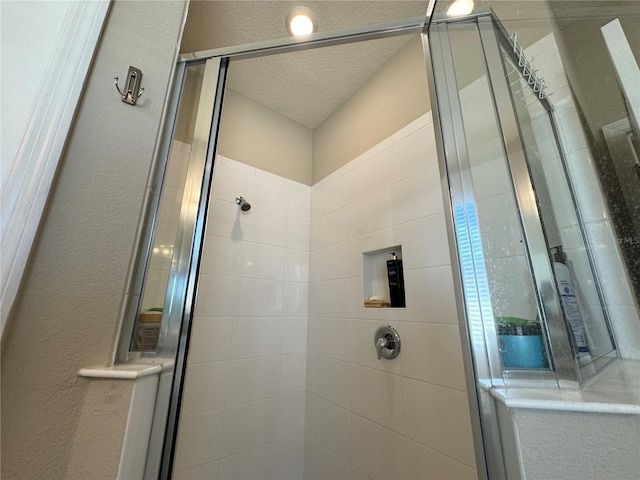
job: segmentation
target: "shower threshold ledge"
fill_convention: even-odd
[[[587,381],[582,388],[576,390],[570,389],[519,386],[507,387],[490,387],[489,392],[495,399],[511,409],[526,409],[577,412],[602,413],[640,415],[640,360],[616,359],[611,362],[599,372]]]

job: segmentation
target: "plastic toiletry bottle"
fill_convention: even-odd
[[[398,259],[395,252],[389,252],[392,256],[392,260],[386,260],[390,295],[390,305],[392,308],[399,307],[406,307],[405,300],[404,280],[402,259]]]
[[[550,248],[553,259],[553,267],[556,279],[557,286],[560,296],[566,319],[571,331],[571,337],[579,364],[591,363],[591,359],[589,344],[573,282],[570,271],[567,265],[567,256],[561,246]]]

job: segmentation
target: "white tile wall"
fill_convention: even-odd
[[[214,179],[188,362],[178,438],[175,474],[177,478],[300,480],[303,474],[308,292],[310,187],[271,174],[223,157],[217,157]],[[240,194],[253,206],[248,212],[241,212],[234,200]]]
[[[402,389],[402,377],[375,369],[354,365],[350,365],[351,408],[352,412],[373,421],[394,431],[405,434],[405,424]]]
[[[201,363],[190,365],[188,378],[186,379],[185,390],[183,397],[182,413],[186,415],[196,413],[204,412],[221,408],[225,406],[225,391],[217,386],[227,383],[229,368],[227,362],[216,362],[212,363]]]
[[[224,422],[221,446],[221,458],[258,447],[277,440],[278,426],[278,399],[273,398],[266,400],[244,404],[226,408],[224,414]]]
[[[405,447],[407,438],[358,415],[353,415],[352,420],[352,461],[353,465],[372,479],[380,479],[407,478],[408,464],[407,451]]]
[[[300,480],[304,467],[304,446],[305,442],[303,433],[275,442],[275,454],[274,458],[275,464],[275,480]]]
[[[217,460],[219,456],[222,437],[224,410],[220,409],[202,413],[181,415],[181,418],[176,447],[176,456],[174,462],[174,471],[178,472]]]
[[[262,478],[270,480],[275,480],[276,465],[275,462],[275,444],[271,443],[266,445],[244,452],[224,458],[220,463],[218,478],[223,479],[245,480]]]
[[[421,444],[470,466],[474,466],[474,456],[467,399],[466,393],[429,383],[408,379],[403,380],[405,415],[413,420],[406,425],[406,436]]]
[[[306,372],[307,356],[304,354],[294,354],[281,357],[281,372],[280,395],[285,395],[305,391],[306,381]]]
[[[229,372],[226,387],[226,405],[231,406],[279,396],[280,390],[281,359],[277,356],[262,358],[254,358],[230,361],[228,365]]]
[[[352,466],[347,462],[320,443],[310,439],[307,435],[305,438],[304,459],[304,478],[312,480],[351,480]]]
[[[300,473],[303,469],[304,451],[304,436],[300,434],[286,439],[271,443],[222,459],[218,470],[210,475],[208,473],[198,477],[185,477],[188,478],[208,479],[245,480],[299,480]]]
[[[312,187],[306,418],[305,425],[305,479],[376,479],[476,478],[452,278],[441,191],[431,116],[425,115]],[[402,245],[407,309],[364,309],[362,253]],[[392,360],[377,360],[372,336],[380,324],[392,324],[399,332],[404,344],[400,356]]]
[[[464,464],[421,445],[418,443],[411,441],[406,444],[408,460],[408,467],[407,478],[412,479],[444,479],[459,480],[476,478],[476,472],[471,468]]]
[[[215,461],[196,466],[197,467],[188,468],[174,473],[173,478],[180,480],[200,480],[204,479],[213,480],[218,480],[218,466],[219,462]]]
[[[466,396],[448,247],[431,116],[427,114],[312,187],[302,186],[223,157],[218,159],[200,278],[179,435],[177,471],[178,478],[261,479],[334,479],[431,478],[434,471],[443,478],[475,478],[475,463],[470,453],[471,436]],[[362,253],[397,245],[402,245],[407,295],[407,309],[365,309],[363,305]],[[402,355],[392,361],[377,360],[372,335],[380,324],[393,324],[404,340]],[[243,215],[233,201],[240,194],[252,204],[252,209]],[[459,449],[451,441],[456,436]]]
[[[321,355],[309,355],[307,362],[307,391],[347,409],[351,409],[351,379],[349,367],[349,363],[332,359]]]
[[[402,374],[407,377],[447,387],[461,391],[465,391],[465,381],[462,360],[462,353],[459,341],[458,325],[427,324],[421,323],[408,323],[402,327],[406,333],[403,343],[404,355],[402,361]]]
[[[309,412],[313,412],[313,416],[309,418],[308,422],[305,426],[306,430],[311,437],[318,442],[346,461],[351,461],[351,413],[350,411],[315,395],[311,395],[307,397],[309,404]]]
[[[423,322],[445,324],[457,324],[457,315],[453,290],[453,280],[450,266],[441,266],[416,269],[405,268],[405,284],[407,308],[397,312],[399,321],[414,322]]]

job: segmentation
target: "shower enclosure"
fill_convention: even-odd
[[[462,19],[434,21],[429,36],[446,162],[467,319],[476,359],[486,370],[480,378],[512,384],[528,378],[573,387],[616,354],[602,292],[593,268],[594,262],[587,241],[583,218],[598,206],[583,204],[584,213],[579,210],[548,94],[553,88],[534,69],[515,34],[509,36],[493,13],[489,12]]]
[[[161,150],[168,160],[157,181],[164,187],[150,204],[158,206],[140,251],[135,283],[141,294],[131,297],[118,357],[124,361],[152,361],[163,365],[147,459],[147,478],[196,475],[248,478],[263,474],[275,478],[428,478],[443,476],[506,478],[507,454],[489,393],[494,387],[532,386],[575,389],[618,356],[609,321],[612,293],[599,281],[588,228],[605,206],[590,188],[588,171],[567,154],[571,139],[561,134],[550,95],[559,89],[542,77],[558,66],[551,60],[537,73],[513,31],[509,35],[491,10],[460,18],[435,17],[427,32],[428,18],[423,17],[362,29],[184,55],[179,63]],[[413,33],[420,35],[427,61],[433,112],[425,114],[313,185],[301,184],[220,154],[224,106],[240,100],[226,85],[229,69],[240,60]],[[385,305],[376,275],[390,258],[403,261],[406,304],[396,309]],[[392,361],[376,357],[373,335],[381,325],[395,327],[402,338],[402,353]],[[252,244],[244,263],[229,258],[248,246]]]
[[[604,284],[597,274],[615,267],[607,265],[601,252],[617,247],[594,233],[594,224],[606,218],[606,208],[588,154],[579,151],[581,130],[553,35],[548,34],[526,49],[518,43],[518,32],[507,32],[494,13],[488,10],[457,18],[435,15],[429,30],[427,47],[430,56],[432,97],[437,99],[441,168],[446,177],[445,192],[451,211],[450,238],[454,238],[459,279],[460,317],[466,320],[474,369],[489,478],[517,478],[530,474],[522,460],[528,420],[517,423],[518,405],[531,415],[531,423],[542,429],[543,422],[534,420],[536,408],[547,408],[530,399],[558,400],[551,423],[560,419],[564,401],[618,357],[609,311],[618,307],[619,296],[608,280]],[[622,267],[617,266],[621,281],[629,290],[629,282]],[[510,398],[521,399],[523,403],[508,404]],[[604,387],[601,399],[611,395]],[[575,422],[593,422],[595,417]]]
[[[475,478],[477,458],[482,462],[481,443],[474,442],[455,306],[432,121],[428,111],[426,75],[421,39],[427,18],[423,16],[402,21],[298,39],[183,55],[178,67],[172,113],[176,123],[167,125],[164,149],[168,157],[155,223],[147,238],[147,261],[141,265],[137,278],[144,292],[130,303],[132,341],[121,344],[121,357],[163,364],[146,469],[148,478],[332,478],[427,477],[441,474]],[[279,143],[278,124],[287,123],[287,133],[301,128],[234,91],[233,71],[256,57],[262,62],[314,48],[339,44],[343,54],[365,42],[393,42],[418,75],[417,88],[423,110],[399,125],[384,117],[368,118],[352,108],[352,124],[390,125],[365,152],[348,152],[346,162],[313,181],[296,181],[279,164],[261,167],[232,144],[265,141],[255,154],[260,161]],[[386,268],[387,260],[404,267],[404,302],[391,306]],[[384,106],[398,100],[392,86],[363,94],[365,107],[382,99]],[[399,332],[403,349],[397,357],[386,354],[401,341],[383,344],[373,338],[376,332]],[[261,120],[233,116],[250,108]],[[162,322],[142,321],[149,314],[162,312]],[[345,134],[350,145],[353,129]],[[408,75],[396,68],[394,74]]]

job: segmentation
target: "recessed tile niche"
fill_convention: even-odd
[[[405,308],[405,294],[402,264],[402,247],[398,245],[369,252],[363,252],[363,303],[365,308]],[[389,270],[386,262],[395,258],[399,261],[394,271],[393,267]],[[391,280],[392,284],[398,283],[390,289],[390,276],[395,280]],[[390,291],[397,288],[396,292],[393,296]]]

